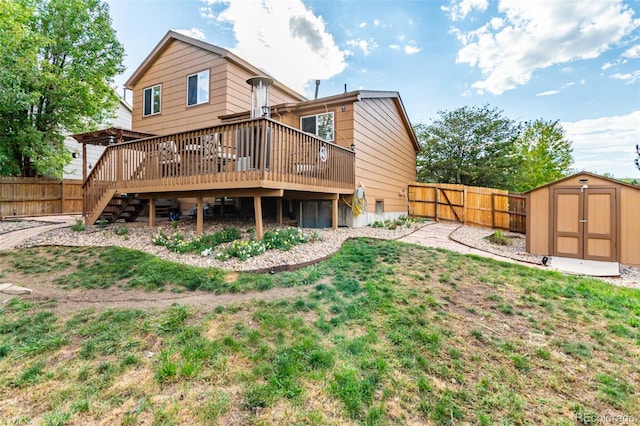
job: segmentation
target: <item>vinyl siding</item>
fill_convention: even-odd
[[[354,122],[353,130],[356,154],[355,180],[357,186],[361,181],[365,186],[365,191],[368,202],[368,212],[375,212],[375,202],[379,200],[384,201],[384,212],[407,212],[406,200],[401,194],[403,190],[407,190],[408,184],[416,181],[416,154],[411,139],[409,131],[404,125],[396,103],[393,98],[379,98],[377,99],[364,99],[354,104]]]
[[[70,164],[66,166],[63,175],[64,179],[83,179],[82,166],[82,145],[70,136],[65,138],[64,144],[67,150],[72,153],[76,152],[79,154],[77,158],[73,158]],[[106,127],[119,127],[125,129],[131,129],[132,121],[132,115],[129,108],[119,102],[116,115]],[[95,165],[105,149],[105,147],[87,144],[87,166],[91,166]],[[87,174],[91,171],[88,167]]]
[[[214,53],[178,40],[172,40],[160,54],[149,69],[142,75],[133,88],[133,130],[158,134],[169,134],[206,127],[220,123],[218,116],[250,110],[250,100],[251,87],[245,81],[254,74]],[[206,69],[210,71],[209,102],[189,107],[186,104],[187,76]],[[161,113],[143,118],[143,89],[158,84],[162,84]],[[296,100],[272,86],[271,91],[271,103],[292,102]]]

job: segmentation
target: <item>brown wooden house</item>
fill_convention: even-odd
[[[257,236],[262,234],[262,198],[273,198],[276,202],[277,217],[281,220],[284,200],[297,209],[298,222],[303,226],[312,218],[325,217],[334,228],[340,225],[357,226],[407,213],[407,204],[403,194],[409,183],[415,181],[418,144],[398,92],[358,91],[308,101],[291,89],[263,74],[261,70],[224,49],[169,31],[125,84],[133,93],[133,131],[158,135],[109,145],[86,179],[84,208],[87,222],[93,223],[107,212],[114,196],[148,200],[150,225],[155,221],[155,199],[176,198],[183,200],[183,209],[193,199],[197,205],[198,231],[202,230],[202,212],[204,201],[209,198],[232,197],[253,198]],[[363,187],[369,207],[357,219],[346,206],[357,187]]]
[[[581,172],[574,175],[531,190],[527,192],[527,252],[537,255],[554,256],[603,261],[615,261],[629,265],[640,266],[640,222],[637,216],[640,208],[640,187],[586,172]]]

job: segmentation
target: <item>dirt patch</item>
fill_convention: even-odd
[[[275,288],[264,291],[256,291],[244,293],[216,294],[202,291],[190,291],[181,293],[169,291],[154,292],[134,289],[126,289],[113,286],[105,289],[63,289],[51,282],[52,277],[26,277],[20,274],[6,272],[0,282],[13,283],[29,288],[33,292],[29,295],[19,296],[23,300],[31,300],[45,303],[49,302],[50,310],[62,317],[71,316],[80,310],[87,309],[105,310],[110,309],[131,309],[164,308],[176,303],[197,307],[212,308],[234,304],[245,303],[255,300],[262,300],[266,301],[286,298],[303,297],[310,291],[310,287]],[[15,296],[0,294],[0,303],[5,303]]]

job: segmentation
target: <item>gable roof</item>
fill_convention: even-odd
[[[358,101],[366,99],[392,99],[396,105],[403,123],[411,139],[413,145],[416,152],[420,150],[419,142],[416,136],[401,98],[399,92],[395,91],[361,90],[357,90],[336,95],[294,103],[288,103],[281,106],[291,109],[300,110],[311,108],[326,104],[339,103],[349,101]],[[278,108],[277,104],[274,108]]]
[[[170,44],[174,40],[183,42],[218,55],[251,73],[255,75],[264,75],[265,72],[227,50],[209,43],[189,37],[174,31],[168,31],[161,41],[159,42],[125,83],[125,87],[132,90],[132,88]],[[289,95],[302,101],[307,100],[304,96],[294,90],[274,79],[273,86],[281,90]]]
[[[523,194],[527,194],[534,191],[557,184],[558,183],[583,175],[585,176],[592,177],[611,182],[612,183],[633,188],[640,191],[640,187],[620,180],[610,178],[586,171],[582,171],[577,173],[537,187],[524,192]]]

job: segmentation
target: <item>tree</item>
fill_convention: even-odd
[[[519,127],[511,120],[505,117],[501,110],[485,105],[481,107],[464,107],[451,111],[439,111],[440,118],[429,125],[417,125],[415,130],[421,145],[421,150],[418,156],[418,177],[421,181],[459,184],[508,189],[513,189],[515,177],[517,175],[518,159],[516,155],[515,144]]]
[[[564,138],[564,130],[558,121],[546,121],[539,119],[532,122],[525,122],[523,130],[517,140],[516,145],[519,158],[521,162],[519,175],[513,190],[522,192],[556,180],[571,174],[570,167],[573,163],[571,142]]]
[[[108,5],[98,0],[0,0],[0,174],[25,176],[46,175],[61,177],[65,165],[72,159],[63,144],[65,132],[77,133],[95,129],[111,117],[117,105],[117,96],[112,88],[113,78],[124,70],[122,63],[124,50],[111,26]]]

